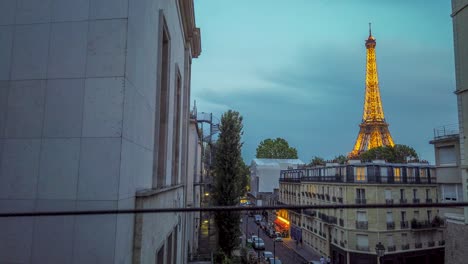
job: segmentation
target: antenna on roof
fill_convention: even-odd
[[[371,36],[371,23],[369,21],[369,36]]]

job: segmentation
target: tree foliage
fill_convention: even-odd
[[[256,150],[256,158],[279,159],[298,159],[297,150],[294,148],[289,146],[288,142],[284,138],[269,139],[262,140]]]
[[[364,161],[369,161],[377,159],[382,159],[388,162],[393,163],[405,163],[409,160],[416,160],[419,158],[415,150],[411,147],[404,145],[397,144],[393,147],[389,146],[383,146],[371,149],[360,154],[360,159]]]
[[[213,198],[215,205],[222,206],[232,206],[237,204],[239,198],[245,190],[245,165],[242,160],[241,155],[241,146],[242,148],[241,137],[243,128],[242,117],[238,112],[230,110],[223,114],[221,118],[219,138],[216,145],[214,168],[215,182],[214,187]],[[238,238],[240,234],[239,226],[240,216],[239,212],[226,211],[224,212],[216,212],[215,216],[219,237],[219,245],[221,249],[230,258],[232,250],[238,245]]]
[[[311,160],[309,164],[307,165],[312,166],[318,166],[325,165],[325,161],[322,157],[314,156]]]
[[[335,162],[341,164],[345,164],[348,160],[348,158],[344,155],[340,155],[336,156],[333,160]]]

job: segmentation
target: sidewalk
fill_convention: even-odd
[[[283,238],[283,244],[290,249],[294,251],[303,258],[307,261],[315,260],[319,260],[320,256],[316,253],[314,252],[310,249],[306,248],[306,246],[300,244],[296,246],[296,241],[290,238]]]

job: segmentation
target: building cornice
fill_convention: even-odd
[[[193,58],[197,58],[201,52],[201,42],[200,29],[196,27],[195,17],[194,10],[194,4],[193,0],[179,0],[179,5],[182,22],[183,30],[186,42],[190,44],[191,54]]]

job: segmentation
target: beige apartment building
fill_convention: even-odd
[[[311,210],[280,212],[290,223],[290,234],[293,239],[302,240],[303,246],[311,248],[323,255],[331,256],[332,263],[377,263],[375,247],[380,241],[385,247],[385,254],[381,259],[381,263],[429,263],[442,263],[444,256],[444,223],[437,208],[415,206],[420,204],[437,202],[439,198],[434,170],[434,166],[422,163],[412,164],[391,164],[377,161],[372,163],[357,163],[344,165],[332,164],[325,166],[282,171],[280,179],[280,202],[289,205],[324,205],[347,204],[414,204],[415,207],[379,209],[331,209]]]

